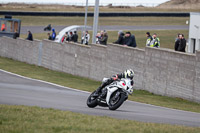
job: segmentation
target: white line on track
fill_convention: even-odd
[[[91,92],[79,90],[77,89],[67,87],[53,83],[41,80],[31,78],[20,75],[10,72],[0,69],[0,71],[4,72],[8,74],[16,76],[22,78],[34,81],[38,81],[39,82],[44,83],[55,86],[64,88],[70,90],[72,90],[85,93],[91,93]]]

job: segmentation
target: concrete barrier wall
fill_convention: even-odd
[[[200,51],[197,51],[196,56],[196,60],[195,73],[196,73],[194,81],[194,93],[193,91],[194,100],[199,102],[200,100]]]
[[[145,90],[148,90],[153,93],[158,94],[176,97],[180,97],[185,99],[194,100],[198,100],[198,98],[194,96],[195,91],[194,88],[194,83],[196,75],[195,69],[196,67],[196,56],[194,55],[176,52],[170,50],[166,50],[154,48],[146,48],[145,52],[146,54],[145,63],[146,61],[146,68],[144,74],[145,82],[144,86]],[[200,87],[199,85],[199,89],[195,90],[200,93]]]
[[[33,64],[38,65],[38,53],[40,41],[34,40],[36,41],[30,41],[22,39],[13,39],[6,37],[1,37],[0,40],[0,56],[5,57],[11,58],[19,61],[26,62],[30,64]]]
[[[186,99],[193,101],[200,102],[200,51],[197,51],[196,55],[177,52],[171,50],[159,48],[153,48],[147,47],[144,49],[133,48],[120,46],[121,45],[109,44],[108,46],[96,45],[92,45],[88,46],[77,44],[72,43],[64,44],[55,43],[51,41],[46,40],[40,41],[35,41],[31,42],[26,40],[20,39],[15,40],[7,37],[2,37],[0,40],[0,56],[11,58],[31,64],[39,65],[53,70],[60,71],[101,81],[103,77],[109,77],[114,74],[120,73],[129,67],[135,71],[135,78],[134,76],[135,85],[134,85],[136,89],[143,89],[153,93],[167,96],[178,97]]]

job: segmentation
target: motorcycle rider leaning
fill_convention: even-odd
[[[124,78],[128,78],[132,80],[131,85],[133,85],[134,81],[133,83],[134,71],[131,69],[127,69],[129,70],[125,70],[123,73],[115,75],[110,78],[105,82],[103,82],[99,88],[98,88],[94,94],[94,96],[98,96],[99,95],[99,91],[100,93],[102,89],[113,82],[113,81]]]

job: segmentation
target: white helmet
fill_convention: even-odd
[[[127,69],[129,70],[125,70],[124,74],[125,78],[128,78],[133,79],[134,75],[134,71],[131,69]]]

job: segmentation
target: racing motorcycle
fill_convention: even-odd
[[[98,96],[95,94],[96,90],[88,97],[87,102],[87,106],[91,108],[93,108],[97,106],[98,105],[104,107],[109,107],[110,110],[115,110],[119,108],[123,103],[125,101],[128,99],[128,95],[131,95],[133,92],[133,81],[129,79],[120,79],[122,80],[117,80],[108,85],[102,89],[101,88],[101,92],[98,95]],[[109,78],[104,78],[102,82],[106,82],[108,79]]]

